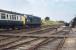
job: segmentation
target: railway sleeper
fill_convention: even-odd
[[[25,40],[23,39],[24,40],[19,40],[6,45],[0,47],[0,50],[5,50],[3,49],[8,50],[6,49],[11,48],[21,44],[29,42],[36,39],[37,38],[26,38]]]

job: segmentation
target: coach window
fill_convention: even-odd
[[[21,18],[19,15],[19,22]]]
[[[21,17],[20,15],[20,19],[21,21]]]
[[[15,19],[16,21],[16,17],[15,15]]]
[[[5,13],[1,13],[1,19],[5,19]]]
[[[17,15],[17,19],[18,21],[18,17]]]
[[[7,15],[7,20],[8,18],[8,13]]]
[[[14,15],[14,20],[16,20],[16,15]]]
[[[16,15],[12,15],[12,20],[16,20]]]
[[[14,15],[12,15],[12,20],[14,20]]]
[[[10,19],[12,19],[11,15],[9,15],[10,17]]]

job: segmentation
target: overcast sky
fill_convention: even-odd
[[[76,14],[76,0],[0,0],[0,9],[8,10],[17,12],[21,13],[30,14],[34,15],[39,16],[42,18],[46,18],[44,17],[48,16],[53,20],[61,20],[68,21],[72,20],[72,19]]]

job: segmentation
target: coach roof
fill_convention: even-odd
[[[1,12],[12,14],[23,15],[25,15],[20,13],[9,11],[0,9],[0,13]]]

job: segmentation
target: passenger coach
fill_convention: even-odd
[[[21,29],[24,24],[25,26],[25,15],[23,14],[18,13],[10,11],[2,10],[0,8],[0,28],[8,28],[6,29],[10,28],[15,29],[16,28]]]

